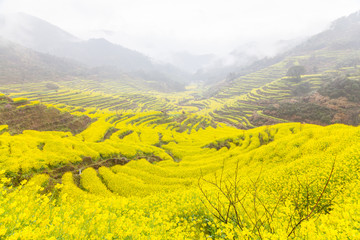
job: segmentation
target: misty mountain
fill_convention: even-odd
[[[257,71],[261,69],[281,61],[288,57],[314,53],[318,50],[345,50],[360,49],[360,10],[348,16],[342,17],[332,22],[330,28],[313,36],[296,39],[280,41],[273,43],[251,43],[241,46],[233,51],[231,54],[238,64],[234,64],[221,69],[222,72],[226,68],[228,71],[228,76],[223,72],[222,75],[228,77],[224,78],[225,82],[231,82],[234,78]],[[308,68],[312,66],[320,67],[329,64],[323,59],[317,59],[313,58],[303,63]],[[352,61],[357,61],[360,65],[360,59]],[[350,63],[340,63],[345,65]],[[219,75],[221,76],[221,71]]]
[[[40,53],[23,47],[19,45],[0,38],[0,84],[22,83],[27,82],[52,81],[65,80],[71,77],[83,76],[87,74],[88,69],[75,61],[66,60],[46,54]]]
[[[188,52],[182,51],[184,52],[177,52],[172,54],[169,61],[176,66],[181,69],[187,72],[192,74],[192,79],[197,82],[203,82],[207,84],[212,84],[224,79],[229,73],[233,72],[242,67],[246,66],[254,61],[258,59],[258,58],[250,54],[238,53],[234,51],[225,56],[218,56],[214,54],[193,54]]]
[[[360,49],[360,10],[348,16],[340,18],[336,20],[331,24],[330,28],[310,38],[306,41],[293,49],[290,53],[293,54],[299,54],[305,52],[323,49],[335,50],[350,49]]]
[[[150,59],[142,54],[137,52],[118,45],[113,44],[105,39],[92,39],[85,41],[73,42],[69,42],[63,45],[59,48],[51,53],[51,54],[68,58],[74,59],[87,65],[91,67],[107,66],[111,66],[116,67],[124,71],[129,72],[141,69],[144,70],[152,69],[154,67]]]
[[[85,41],[79,39],[56,26],[38,18],[22,13],[9,15],[0,17],[0,31],[2,36],[7,39],[14,42],[37,51],[65,58],[69,58],[85,64],[90,67],[111,66],[117,67],[123,70],[130,71],[137,69],[148,69],[153,67],[150,59],[142,54],[123,47],[119,45],[115,45],[104,39],[92,39]]]
[[[235,86],[246,86],[247,82],[242,80],[249,74],[255,74],[259,71],[267,72],[266,68],[279,64],[283,65],[282,70],[285,74],[288,69],[295,65],[302,65],[305,69],[307,74],[315,74],[330,70],[335,70],[344,67],[351,67],[360,64],[360,58],[357,51],[360,51],[360,11],[336,20],[332,23],[330,28],[320,33],[313,36],[293,47],[290,47],[297,41],[286,43],[285,51],[272,57],[266,57],[256,61],[244,67],[240,67],[228,73],[227,77],[222,81],[216,83],[207,90],[207,96],[216,96],[220,92],[225,92]],[[269,74],[258,84],[267,84],[275,74]]]
[[[176,85],[180,86],[182,84],[173,84],[177,81],[184,82],[188,79],[188,75],[175,68],[154,63],[150,58],[138,52],[110,42],[103,38],[97,39],[81,40],[63,30],[58,27],[38,18],[23,13],[20,13],[8,16],[2,16],[0,19],[0,32],[3,37],[24,46],[40,52],[53,55],[59,57],[75,60],[91,68],[115,68],[110,72],[123,72],[139,78],[138,72],[147,72],[147,76],[155,76],[162,75],[163,79],[175,86]],[[183,90],[183,87],[180,87],[176,90]]]
[[[172,53],[171,57],[170,62],[174,64],[176,66],[190,73],[194,73],[200,69],[213,63],[213,62],[217,57],[213,54],[194,54],[184,51],[180,52]]]
[[[123,72],[134,77],[145,78],[144,80],[156,81],[157,78],[167,82],[174,86],[179,86],[178,90],[184,90],[177,82],[185,84],[195,80],[205,82],[209,84],[215,83],[224,79],[229,75],[235,73],[259,59],[273,53],[268,50],[273,49],[279,50],[279,46],[264,46],[257,43],[252,43],[240,46],[226,56],[221,57],[210,54],[206,54],[198,55],[185,52],[179,52],[172,55],[171,64],[167,64],[159,63],[141,53],[111,42],[103,38],[82,40],[54,25],[36,17],[21,13],[10,15],[0,17],[0,32],[3,37],[24,46],[40,52],[63,58],[71,59],[92,68],[100,68],[109,70],[112,76],[117,72]],[[287,45],[282,42],[282,46]]]
[[[24,47],[18,44],[0,38],[0,85],[17,84],[47,82],[51,81],[61,83],[68,80],[85,79],[89,81],[95,81],[100,83],[105,79],[124,86],[133,86],[138,89],[153,90],[163,92],[173,92],[183,88],[183,85],[175,81],[170,81],[166,76],[159,73],[141,73],[136,77],[130,76],[115,68],[109,67],[97,67],[91,68],[73,60],[58,57],[51,55],[38,52]],[[5,87],[1,92],[7,92]]]
[[[299,39],[295,39],[263,42],[250,42],[239,46],[225,56],[219,57],[214,56],[208,64],[198,69],[194,76],[195,79],[205,82],[207,84],[215,84],[224,81],[231,80],[237,77],[248,73],[252,71],[260,69],[265,66],[273,64],[274,58],[277,59],[279,55],[296,46],[303,41],[303,38]]]
[[[4,38],[21,45],[43,53],[52,54],[59,51],[65,47],[62,46],[72,42],[77,42],[81,40],[78,38],[64,31],[58,27],[38,18],[29,15],[24,13],[15,13],[17,14],[0,15],[0,32],[3,38]]]
[[[287,47],[283,48],[287,51],[281,52],[273,57],[269,58],[265,58],[255,62],[246,68],[245,67],[242,71],[247,73],[261,69],[262,67],[266,67],[282,60],[288,57],[306,54],[314,54],[316,57],[315,51],[322,50],[326,51],[327,50],[360,50],[360,10],[348,16],[342,17],[332,22],[329,28],[313,36],[309,37],[296,45],[293,44],[298,40],[288,42]],[[325,59],[321,59],[322,62],[314,57],[304,62],[304,65],[319,65],[319,66],[328,64]]]

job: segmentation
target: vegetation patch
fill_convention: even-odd
[[[296,122],[312,122],[317,123],[321,125],[326,125],[331,124],[331,121],[335,115],[335,111],[325,107],[317,105],[318,104],[299,102],[289,103],[281,103],[276,107],[270,107],[264,111],[265,114],[276,117],[285,119]]]
[[[52,131],[68,131],[76,134],[86,129],[93,120],[87,116],[76,116],[67,112],[63,112],[51,107],[49,108],[39,103],[32,104],[24,99],[14,101],[10,98],[2,97],[2,101],[0,104],[0,124],[8,125],[9,132],[13,134],[18,134],[25,130]]]
[[[339,78],[341,79],[336,79],[330,82],[318,90],[321,95],[330,97],[332,99],[343,97],[352,102],[360,103],[360,81],[356,80],[352,80],[347,78]]]

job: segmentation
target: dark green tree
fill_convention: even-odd
[[[59,87],[59,86],[54,83],[48,82],[50,83],[48,83],[45,85],[47,89],[48,88],[49,90],[53,90],[58,91]]]
[[[301,80],[301,75],[304,75],[306,72],[305,67],[300,65],[295,65],[297,66],[293,66],[289,68],[287,72],[287,76],[292,77],[294,80],[299,81]]]

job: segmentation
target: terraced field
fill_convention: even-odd
[[[174,107],[170,103],[163,99],[149,95],[141,94],[123,94],[119,96],[95,92],[84,92],[79,90],[63,89],[65,90],[53,91],[54,90],[46,91],[37,91],[31,92],[10,94],[11,97],[24,97],[32,101],[39,101],[51,104],[60,104],[77,107],[107,109],[111,111],[122,110],[144,111],[149,109],[158,110],[164,110]]]
[[[37,101],[30,102],[23,98],[10,99],[4,95],[0,95],[0,124],[7,125],[9,130],[12,134],[16,134],[20,133],[24,130],[32,130],[47,131],[51,130],[62,131],[69,131],[75,134],[80,132],[87,128],[89,124],[93,121],[90,117],[84,115],[78,116],[73,115],[68,112],[60,111],[53,107],[47,107],[41,104]]]
[[[271,120],[269,123],[278,123],[286,121],[279,119],[264,115],[261,111],[264,107],[270,103],[275,103],[278,101],[282,101],[315,91],[328,82],[340,75],[349,77],[351,79],[358,79],[360,75],[359,67],[355,66],[348,66],[350,60],[358,58],[360,52],[354,51],[315,51],[312,55],[292,57],[274,65],[257,72],[240,77],[234,80],[222,90],[216,96],[224,99],[223,106],[212,111],[211,116],[218,121],[227,123],[231,125],[246,128],[250,128],[255,126],[251,123],[252,116],[258,115]],[[293,81],[291,77],[285,76],[287,69],[293,64],[298,64],[303,65],[312,71],[316,71],[317,73],[305,75],[301,76],[301,81]]]
[[[356,169],[360,169],[359,128],[340,125],[333,125],[326,128],[307,124],[289,123],[246,130],[241,130],[221,124],[213,124],[212,119],[192,114],[172,114],[161,112],[124,113],[120,114],[97,112],[97,121],[76,136],[68,132],[41,132],[28,130],[13,136],[8,133],[6,126],[1,127],[1,177],[0,210],[1,236],[11,239],[59,237],[69,239],[101,238],[105,236],[109,239],[142,239],[167,238],[171,239],[244,238],[281,238],[289,236],[298,238],[331,236],[336,230],[336,237],[359,237],[355,222],[360,220],[346,217],[354,211],[360,211],[355,203],[358,198],[359,177]],[[233,192],[241,196],[236,203],[232,202]],[[315,212],[304,219],[308,208]],[[298,209],[299,203],[304,204],[304,208]],[[304,188],[296,188],[300,182]]]
[[[287,122],[284,120],[265,115],[262,111],[266,106],[280,101],[289,100],[295,97],[314,92],[326,83],[340,75],[345,75],[353,79],[359,78],[360,73],[356,65],[352,65],[352,60],[360,55],[359,51],[336,51],[321,50],[313,52],[309,55],[289,57],[278,63],[258,71],[245,75],[226,83],[215,95],[209,98],[202,97],[207,89],[193,88],[183,92],[173,93],[158,93],[142,83],[126,81],[126,78],[117,81],[113,80],[104,80],[100,81],[76,79],[57,83],[58,88],[54,90],[48,87],[49,82],[44,82],[29,84],[3,85],[0,90],[12,97],[20,97],[52,105],[60,109],[79,114],[83,112],[92,113],[98,110],[114,112],[135,112],[158,111],[173,113],[183,112],[187,114],[194,113],[212,121],[225,123],[235,127],[248,129],[258,125],[265,121],[269,124]],[[294,81],[291,77],[285,76],[289,67],[295,65],[304,65],[309,74],[301,76],[301,81]],[[258,118],[264,119],[258,123]]]
[[[289,61],[284,61],[261,70],[253,73],[251,73],[233,80],[215,95],[215,97],[220,98],[229,98],[245,94],[249,92],[253,89],[258,88],[279,78],[280,78],[286,74],[288,66],[292,64],[290,59]]]
[[[346,61],[357,56],[359,52],[328,52],[318,51],[314,55],[290,57],[279,63],[241,77],[227,83],[227,89],[220,89],[216,95],[206,98],[206,89],[190,87],[184,92],[160,93],[144,85],[137,87],[136,82],[106,80],[100,81],[75,79],[62,82],[43,82],[1,86],[0,91],[8,95],[0,95],[0,200],[0,238],[9,239],[288,239],[359,239],[359,215],[360,128],[337,124],[325,127],[308,124],[294,123],[263,113],[264,108],[284,101],[293,102],[304,96],[310,96],[321,88],[327,94],[337,84],[323,88],[327,83],[339,80],[349,81],[354,90],[360,78],[358,65],[349,65]],[[298,77],[286,76],[288,68],[294,65],[304,65],[309,73]],[[49,124],[36,125],[41,121],[36,113],[49,118]],[[277,125],[256,127],[270,123]],[[336,98],[341,104],[347,101]],[[315,65],[325,59],[325,64]]]

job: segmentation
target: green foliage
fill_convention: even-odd
[[[301,75],[303,75],[307,72],[306,71],[304,66],[296,65],[297,66],[293,66],[289,68],[286,75],[293,78],[295,82],[296,81],[300,81],[301,79]]]
[[[330,109],[313,103],[301,102],[288,103],[284,102],[284,103],[279,104],[279,107],[271,107],[267,108],[265,113],[269,114],[273,116],[281,118],[290,119],[293,121],[301,122],[305,122],[312,119],[322,124],[326,125],[331,124],[331,120],[333,119],[335,112]]]
[[[60,88],[57,84],[49,82],[50,83],[48,83],[45,85],[47,89],[48,88],[50,90],[56,90],[56,91]]]
[[[311,90],[311,84],[307,82],[301,82],[295,86],[292,90],[293,95],[296,96],[301,96],[306,94],[310,92]]]
[[[337,78],[319,89],[319,93],[323,95],[323,96],[327,96],[331,98],[337,98],[344,97],[350,101],[360,103],[360,81],[356,80],[352,80],[347,78]]]

